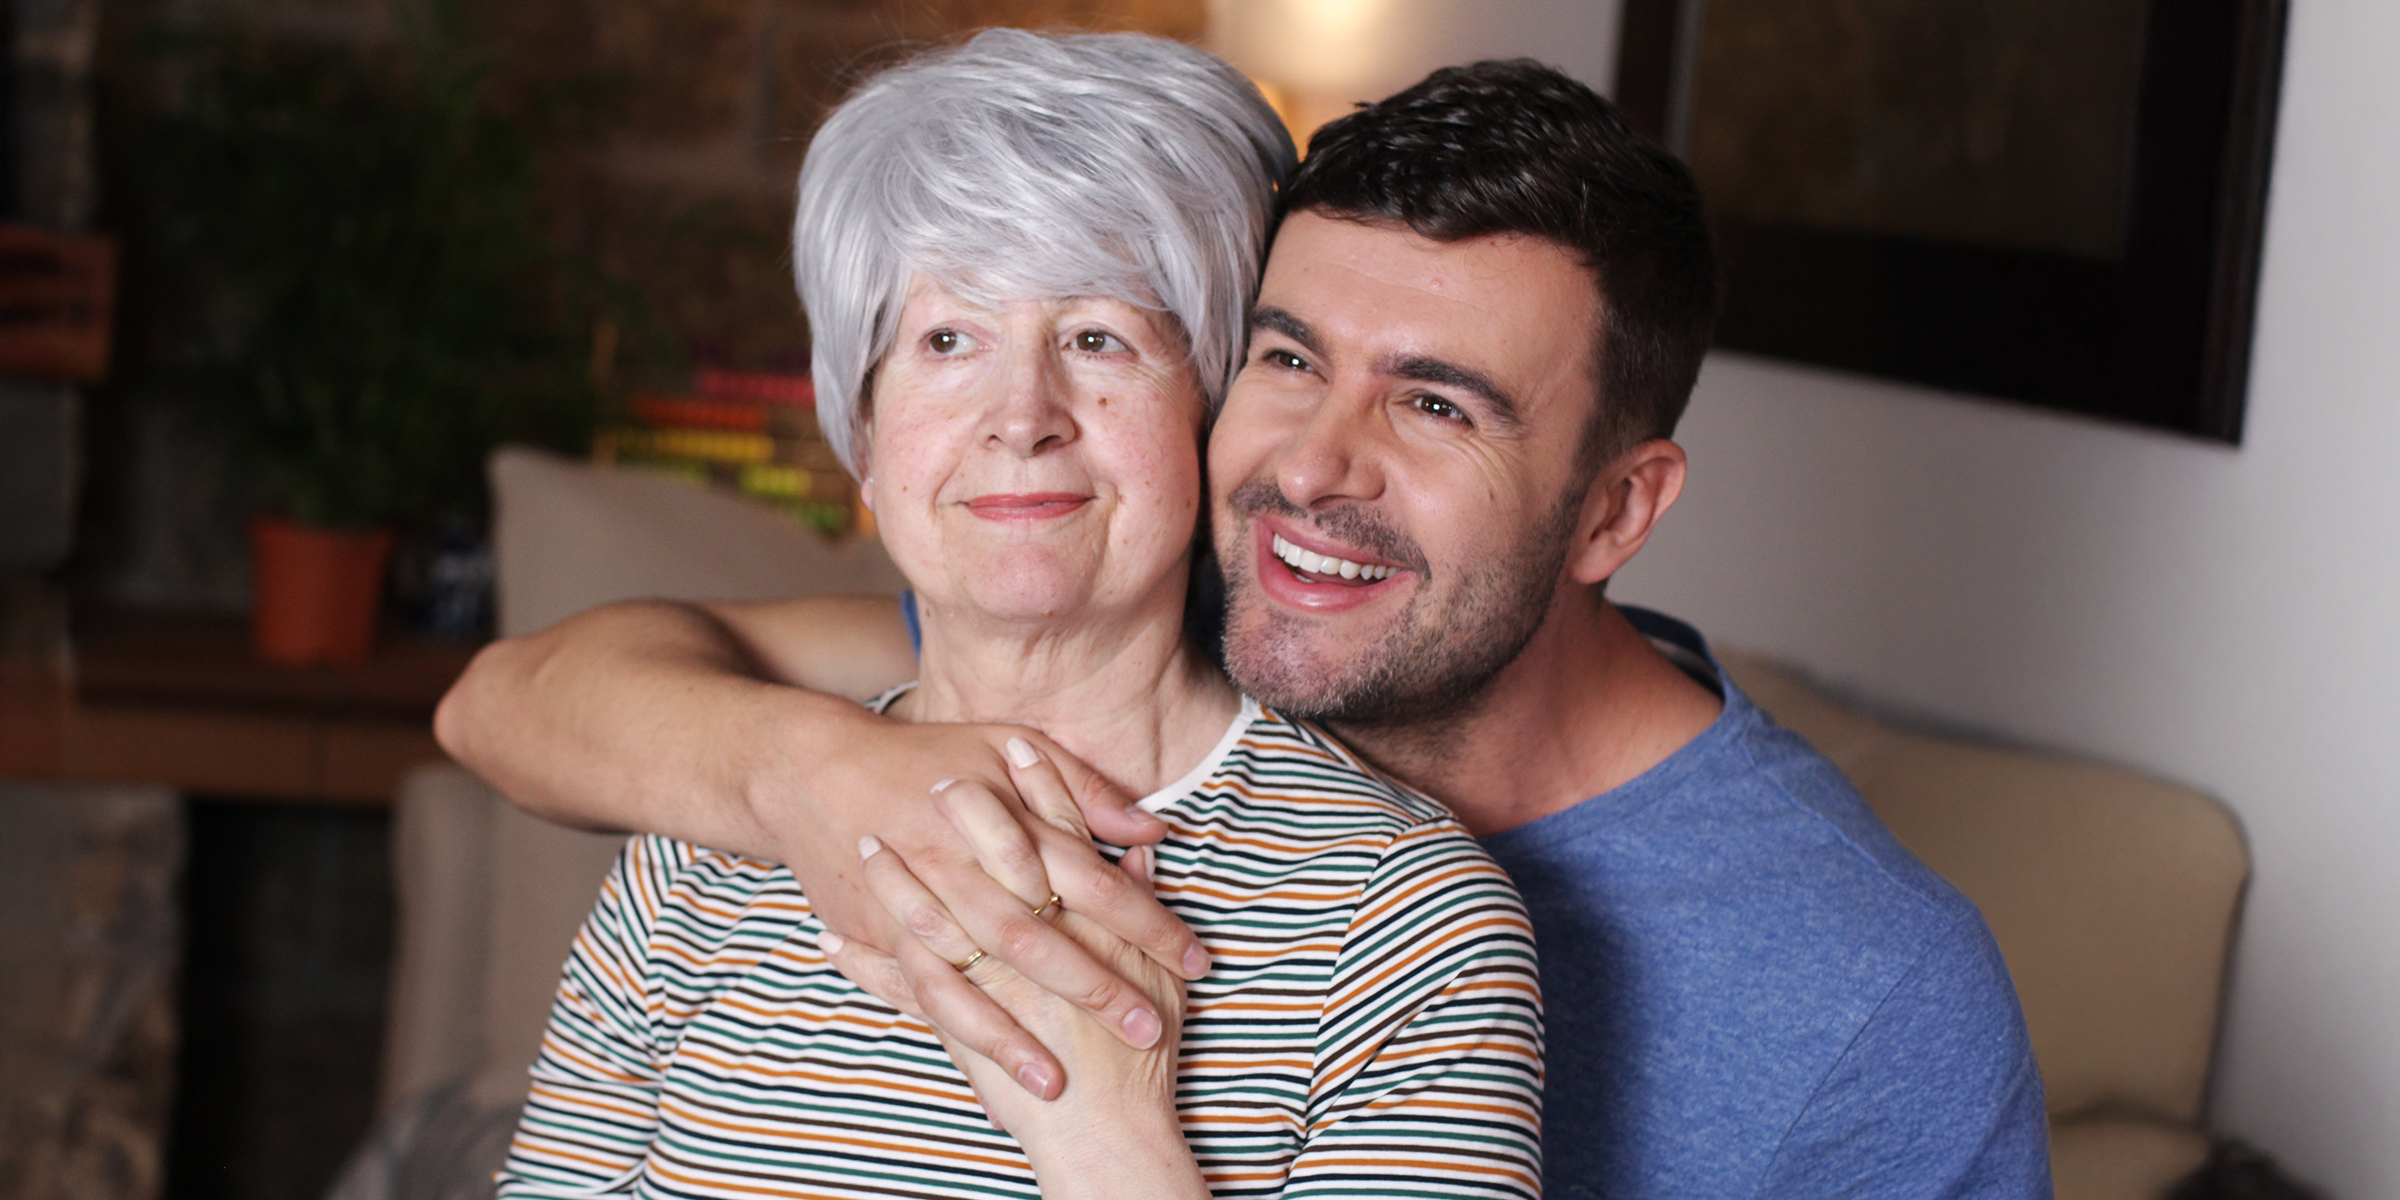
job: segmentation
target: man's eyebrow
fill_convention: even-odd
[[[1249,319],[1249,327],[1252,333],[1271,332],[1287,337],[1311,353],[1322,357],[1325,352],[1320,340],[1306,323],[1286,310],[1270,305],[1262,305],[1253,310]]]
[[[1410,356],[1395,360],[1386,367],[1384,373],[1407,379],[1455,388],[1471,393],[1485,402],[1495,423],[1505,429],[1517,429],[1522,423],[1518,406],[1509,394],[1483,373],[1445,360],[1422,356]]]

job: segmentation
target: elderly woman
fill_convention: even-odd
[[[1538,1021],[1529,933],[1508,882],[1439,806],[1380,781],[1337,743],[1241,698],[1181,626],[1202,499],[1201,436],[1237,354],[1288,140],[1249,84],[1206,54],[1152,38],[990,33],[886,71],[845,102],[814,140],[802,178],[794,258],[816,345],[821,420],[872,503],[885,544],[912,584],[922,638],[919,679],[877,702],[900,720],[1027,722],[1134,794],[1171,832],[1124,863],[1193,928],[1216,965],[1188,988],[1038,889],[1040,872],[990,864],[1028,913],[1108,955],[1156,1001],[1162,1036],[1125,1038],[1017,978],[952,925],[917,925],[916,953],[947,957],[1057,1051],[1068,1072],[1062,1095],[1044,1101],[922,1019],[851,982],[836,966],[845,953],[784,867],[656,837],[630,842],[569,960],[502,1195],[1175,1196],[1376,1192],[1524,1196],[1537,1191]],[[869,840],[862,869],[896,911],[924,899],[904,864]],[[953,816],[969,829],[1006,818],[961,800]]]

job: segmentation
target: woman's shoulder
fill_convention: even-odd
[[[602,894],[602,907],[616,907],[629,924],[650,931],[644,941],[653,941],[666,929],[681,943],[749,940],[767,927],[780,931],[810,915],[811,910],[789,870],[775,863],[658,835],[647,834],[630,837]]]
[[[1244,796],[1266,805],[1304,808],[1315,824],[1337,828],[1377,829],[1393,833],[1438,826],[1456,827],[1456,821],[1444,806],[1376,770],[1320,726],[1263,707],[1225,758],[1215,779],[1238,787]]]

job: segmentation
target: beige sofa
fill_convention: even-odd
[[[1728,653],[1726,665],[1760,704],[1839,762],[1901,839],[1977,903],[1990,921],[2018,983],[2053,1112],[2053,1156],[2061,1200],[2153,1200],[2200,1163],[2208,1144],[2200,1129],[2231,927],[2248,864],[2232,819],[2207,797],[2123,771],[1897,730],[1859,713],[1769,662]],[[621,839],[562,830],[521,814],[458,767],[440,766],[413,775],[400,799],[395,840],[402,920],[383,1088],[386,1117],[335,1190],[336,1200],[416,1200],[479,1194],[500,1157],[539,1037],[559,963]],[[503,633],[529,632],[599,603],[637,595],[735,598],[897,589],[898,577],[870,541],[832,545],[787,519],[743,501],[676,482],[509,451],[494,460]]]
[[[2154,1200],[2201,1164],[2209,1146],[2201,1127],[2234,920],[2249,867],[2244,840],[2230,813],[2203,795],[2130,772],[2017,750],[1904,732],[1846,707],[1794,674],[1754,657],[1725,653],[1726,668],[1761,707],[1807,738],[1841,767],[1900,840],[1978,905],[1996,936],[2019,990],[2052,1116],[2052,1165],[2060,1200]]]

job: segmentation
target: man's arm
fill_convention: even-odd
[[[774,827],[796,799],[810,798],[809,749],[848,744],[841,737],[887,723],[855,703],[914,676],[915,658],[895,603],[881,597],[813,597],[753,605],[626,602],[597,608],[535,634],[496,642],[481,651],[435,712],[435,735],[450,754],[529,811],[570,827],[644,831],[777,861],[785,850]]]
[[[1755,1194],[1760,1197],[1858,1197],[1881,1200],[2046,1200],[2052,1193],[2043,1087],[2007,970],[1988,933],[1978,923],[1929,944],[1915,965],[1877,1006],[1782,1139]]]
[[[1096,834],[1121,844],[1156,840],[1164,826],[1034,730],[1006,726],[916,725],[884,720],[853,701],[914,674],[914,655],[896,607],[888,598],[813,598],[755,605],[616,604],[581,615],[535,635],[498,642],[481,652],[436,712],[436,735],[455,757],[532,812],[577,827],[638,829],[787,864],[828,926],[882,948],[909,936],[858,885],[856,843],[871,833],[906,854],[924,881],[995,956],[1134,1039],[1159,1023],[1148,999],[1075,943],[1025,916],[1022,904],[978,867],[975,848],[929,799],[934,782],[956,778],[1005,796],[1023,823],[1042,825],[1042,811],[1081,807]],[[1191,976],[1206,963],[1191,932],[1084,843],[1078,856],[1041,856],[1051,889],[1171,969]],[[963,1017],[954,1033],[1042,1094],[1054,1093],[1062,1077],[1056,1059],[956,972],[910,977],[911,986],[940,992]],[[1025,854],[1034,855],[1032,833],[1018,833]]]

